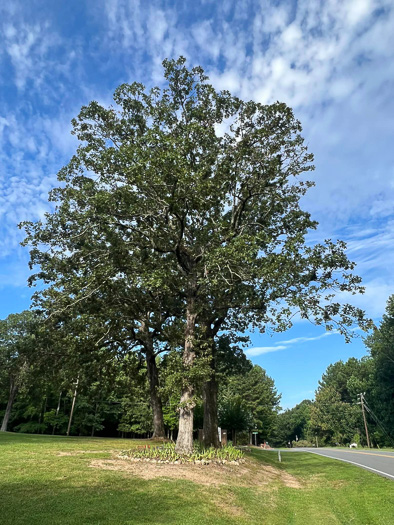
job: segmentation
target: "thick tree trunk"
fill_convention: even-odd
[[[193,450],[193,428],[194,408],[195,404],[194,397],[194,386],[187,381],[182,389],[180,401],[179,424],[179,430],[175,449],[177,453],[184,454],[191,454]],[[194,310],[194,297],[188,299],[188,305],[186,315],[185,341],[183,357],[183,362],[185,369],[190,369],[193,364],[195,356],[194,345],[196,318]]]
[[[219,440],[218,427],[218,385],[216,375],[216,349],[214,339],[218,332],[224,320],[224,317],[220,317],[213,320],[205,320],[205,331],[206,341],[210,346],[212,355],[210,364],[211,370],[211,379],[204,384],[203,393],[204,414],[203,431],[203,441],[205,446],[218,448],[222,445]]]
[[[213,373],[211,379],[204,384],[203,395],[204,411],[203,434],[203,440],[204,446],[219,448],[220,446],[218,431],[218,405],[217,401],[218,387],[215,374]]]
[[[154,354],[150,355],[147,351],[146,356],[147,368],[148,374],[148,378],[150,385],[150,397],[151,405],[153,413],[153,438],[164,438],[165,436],[164,422],[161,398],[158,393],[159,384],[158,373]]]
[[[189,385],[183,389],[180,401],[179,431],[175,449],[178,454],[191,454],[193,450],[193,433],[194,411],[194,400],[193,396],[194,392],[193,386]]]
[[[154,350],[152,336],[142,323],[142,330],[144,330],[144,345],[147,368],[147,373],[150,389],[150,399],[153,415],[153,438],[164,439],[165,437],[165,432],[162,405],[161,399],[158,392],[159,386],[159,377]]]
[[[16,381],[12,378],[10,382],[10,392],[7,405],[5,412],[0,430],[5,432],[7,431],[8,423],[10,416],[13,404],[14,401],[18,390],[18,385]]]

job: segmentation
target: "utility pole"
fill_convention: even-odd
[[[362,413],[364,422],[365,430],[366,435],[367,443],[368,448],[372,448],[370,446],[370,442],[368,430],[365,413],[364,404],[364,394],[362,393],[359,394],[361,403]]]
[[[79,381],[79,376],[75,384],[75,387],[72,404],[69,420],[68,427],[66,435],[69,436],[70,431],[71,427],[72,420],[75,404],[77,394],[77,390]]]

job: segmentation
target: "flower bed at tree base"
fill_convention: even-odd
[[[123,451],[118,455],[119,458],[126,459],[133,461],[146,461],[154,463],[172,463],[176,464],[187,463],[192,463],[206,465],[213,463],[220,464],[239,464],[245,461],[243,452],[232,446],[228,446],[216,449],[212,447],[206,449],[197,444],[194,445],[193,452],[188,455],[178,454],[175,450],[175,443],[167,443],[160,446],[152,446],[148,445],[134,449]]]

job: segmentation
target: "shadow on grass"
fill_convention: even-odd
[[[162,481],[154,482],[141,480],[121,479],[109,476],[98,486],[71,486],[65,482],[60,481],[8,484],[0,484],[1,504],[0,502],[1,523],[16,525],[28,525],[120,524],[201,524],[203,515],[205,524],[234,524],[240,521],[217,509],[205,492],[200,493],[193,483]]]
[[[113,438],[81,436],[47,435],[27,434],[8,432],[0,432],[0,448],[10,446],[13,450],[16,447],[32,447],[45,445],[48,449],[52,448],[57,449],[61,446],[63,450],[81,447],[99,448],[103,449],[112,448],[126,449],[135,446],[155,443],[154,441],[146,439],[135,439]]]

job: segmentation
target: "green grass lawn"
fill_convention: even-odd
[[[278,463],[276,452],[253,450],[249,456],[247,463],[238,467],[184,466],[175,468],[143,463],[135,463],[119,460],[116,456],[120,450],[147,443],[127,440],[92,438],[72,438],[0,433],[0,521],[1,525],[26,524],[32,525],[139,524],[249,524],[290,525],[350,524],[355,525],[394,524],[393,482],[353,466],[311,454],[282,451],[282,463]]]

